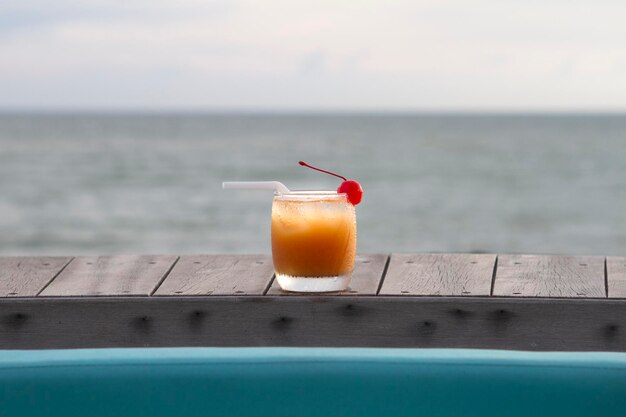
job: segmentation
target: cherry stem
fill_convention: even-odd
[[[342,179],[345,181],[347,181],[348,180],[344,177],[340,175],[312,166],[303,161],[299,161],[299,163],[301,166],[305,166],[312,169],[325,173],[329,174]]]

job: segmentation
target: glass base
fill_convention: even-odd
[[[276,273],[276,278],[282,290],[293,292],[331,292],[342,291],[348,288],[351,279],[351,275],[345,275],[325,277],[301,277],[285,275]]]

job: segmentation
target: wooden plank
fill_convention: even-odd
[[[391,257],[388,270],[380,292],[381,295],[421,295],[489,296],[490,292],[496,255],[492,254],[394,254]]]
[[[271,257],[264,255],[194,255],[192,256],[182,256],[167,278],[154,294],[158,296],[195,295],[263,295],[269,286],[274,272]]]
[[[45,296],[79,296],[150,295],[159,284],[169,271],[177,259],[177,256],[100,256],[76,257],[40,295]]]
[[[215,296],[211,297],[170,297],[18,298],[5,299],[0,305],[0,349],[42,349],[47,348],[205,346],[314,346],[468,348],[564,351],[626,351],[626,300],[590,299],[549,299],[473,297],[322,297]]]
[[[31,297],[37,295],[70,261],[72,257],[2,257],[0,260],[0,297]]]
[[[604,257],[594,256],[575,256],[523,255],[499,255],[493,295],[498,296],[529,297],[561,297],[602,298],[606,297],[604,274]]]
[[[355,265],[351,282],[349,287],[346,291],[329,293],[324,293],[324,295],[359,296],[368,295],[376,295],[388,260],[388,255],[382,254],[365,254],[356,256]],[[281,290],[278,282],[274,280],[267,294],[280,296],[289,295],[295,295],[306,296],[308,293],[298,293],[288,292]]]
[[[613,298],[626,298],[626,257],[607,257],[606,261],[607,273],[607,287],[608,297]]]

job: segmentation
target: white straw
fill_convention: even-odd
[[[280,182],[276,181],[257,181],[255,182],[222,182],[223,189],[238,189],[261,190],[272,190],[280,194],[287,194],[291,192],[285,185]]]

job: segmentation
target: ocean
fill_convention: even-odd
[[[626,255],[626,115],[596,114],[543,115],[507,114],[135,114],[8,114],[0,115],[0,255],[27,255],[246,253],[270,253],[270,227],[271,193],[260,191],[222,191],[222,180],[280,180],[293,189],[336,189],[340,180],[299,166],[300,159],[359,181],[364,189],[364,200],[357,208],[359,252],[473,252]]]

